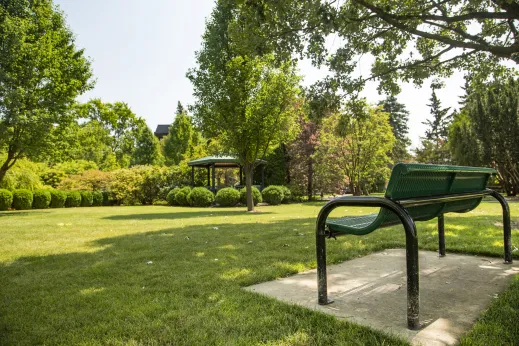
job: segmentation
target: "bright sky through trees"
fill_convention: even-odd
[[[85,48],[87,56],[92,57],[94,74],[97,80],[95,88],[81,97],[81,102],[96,97],[106,102],[122,101],[127,103],[136,114],[146,119],[149,126],[154,130],[157,124],[172,123],[178,101],[190,105],[193,101],[191,84],[185,76],[187,70],[195,65],[194,52],[200,48],[201,38],[205,25],[205,18],[210,14],[214,4],[213,0],[184,1],[180,0],[155,0],[151,1],[129,0],[90,0],[86,1],[70,0],[54,0],[66,14],[68,24],[76,35],[78,47]],[[419,144],[419,137],[424,135],[425,128],[422,122],[430,115],[427,105],[430,94],[429,84],[424,84],[424,88],[418,89],[411,84],[403,84],[402,93],[398,95],[399,102],[405,104],[410,113],[409,127],[413,148]],[[458,96],[464,92],[460,87],[463,83],[462,75],[457,73],[447,82],[445,88],[436,92],[445,107],[458,108]],[[305,76],[304,84],[309,84],[321,78],[326,73],[312,67],[307,61],[300,63],[301,74]],[[368,84],[362,95],[375,104],[385,96],[377,94],[376,84]],[[367,62],[362,64],[359,73],[368,73],[370,64]]]

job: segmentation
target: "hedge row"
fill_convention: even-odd
[[[189,187],[178,188],[178,187],[170,191],[167,195],[167,200],[169,205],[176,206],[184,206],[205,207],[210,206],[213,202],[215,198],[212,192],[207,189],[203,187],[196,187],[192,189]]]
[[[73,207],[81,207],[108,205],[113,204],[108,193],[105,199],[103,192],[97,191],[92,192],[88,191],[72,191],[70,192],[58,190],[37,190],[33,192],[25,189],[20,189],[12,191],[0,189],[0,211],[5,211],[11,208],[17,210],[40,209],[54,208]]]

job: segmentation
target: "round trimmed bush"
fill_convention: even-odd
[[[240,192],[237,190],[233,188],[227,187],[229,188],[224,188],[218,191],[215,199],[218,204],[223,207],[227,207],[234,206],[240,201]]]
[[[176,196],[177,194],[181,189],[177,187],[173,189],[167,194],[167,195],[166,199],[168,203],[168,205],[173,206],[178,205],[178,203],[176,201]]]
[[[81,206],[83,207],[87,207],[92,206],[93,202],[93,197],[92,192],[88,191],[82,191],[80,192],[81,198]]]
[[[263,201],[261,193],[255,186],[252,186],[252,192],[254,205],[258,205],[257,204],[262,202]],[[240,201],[241,203],[246,205],[247,204],[246,195],[246,187],[245,187],[240,190]]]
[[[67,197],[67,193],[63,191],[59,190],[52,190],[50,191],[51,199],[50,208],[63,208],[65,205]]]
[[[283,189],[279,186],[271,185],[263,190],[262,193],[263,200],[267,203],[271,205],[280,205],[284,197]]]
[[[80,192],[76,191],[70,191],[72,192],[68,192],[66,201],[65,205],[67,208],[74,207],[79,207],[81,204],[81,196]]]
[[[35,209],[45,209],[49,208],[51,201],[51,193],[47,190],[37,190],[33,192],[33,201],[32,208]]]
[[[283,204],[287,204],[291,202],[291,193],[290,189],[286,186],[279,186],[282,188],[284,197],[282,201]]]
[[[191,206],[198,207],[205,207],[209,206],[213,203],[214,199],[214,194],[206,188],[204,187],[197,187],[192,189],[187,198],[188,201]]]
[[[179,189],[175,196],[175,203],[176,201],[177,205],[184,206],[189,206],[189,203],[187,198],[190,192],[191,192],[191,188],[189,187],[186,187]]]
[[[33,196],[32,192],[29,190],[23,189],[13,190],[13,202],[12,206],[17,210],[27,210],[32,208]]]
[[[0,189],[0,211],[4,211],[8,210],[11,206],[13,201],[13,194],[8,190],[4,189]]]
[[[95,206],[102,206],[103,204],[103,193],[100,191],[96,191],[92,192],[92,205]]]

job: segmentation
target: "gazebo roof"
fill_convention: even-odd
[[[213,164],[217,167],[240,167],[239,161],[236,157],[232,156],[209,156],[201,158],[188,162],[189,166],[201,167],[205,167],[212,166]],[[256,164],[266,164],[267,162],[263,160],[258,159]]]

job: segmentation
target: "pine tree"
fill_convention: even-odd
[[[192,119],[184,108],[180,102],[178,102],[177,109],[174,121],[169,128],[169,133],[164,139],[163,153],[166,160],[166,165],[178,165],[181,161],[187,157],[192,146],[193,136],[198,135],[193,127]]]
[[[405,161],[409,159],[410,155],[407,149],[411,142],[408,136],[409,130],[408,125],[409,113],[406,109],[404,104],[398,102],[397,98],[393,95],[385,97],[387,98],[379,103],[385,113],[389,113],[389,120],[395,139],[395,144],[390,156],[394,163]]]

